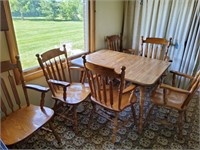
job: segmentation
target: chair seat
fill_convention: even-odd
[[[66,100],[63,99],[63,91],[61,87],[59,91],[58,89],[57,92],[56,91],[55,96],[52,96],[52,98],[63,101],[64,102],[71,105],[74,105],[79,103],[86,99],[90,93],[89,85],[87,83],[81,84],[83,83],[71,83],[69,87],[67,87],[67,93],[66,91],[67,95]]]
[[[130,102],[130,92],[125,92],[127,93],[122,94],[121,106],[120,109],[118,108],[119,104],[118,105],[119,101],[117,101],[118,97],[119,94],[118,89],[114,89],[113,92],[113,96],[114,102],[113,100],[113,104],[112,108],[109,102],[110,100],[109,94],[109,90],[108,89],[106,93],[107,97],[107,103],[103,102],[105,101],[103,99],[101,103],[100,101],[98,104],[102,106],[108,108],[106,109],[110,109],[114,111],[118,111],[117,112],[122,110],[129,106],[130,106],[131,103],[135,103],[137,100],[137,96],[136,98],[135,94],[133,94],[133,98]],[[93,97],[91,97],[91,100],[95,101],[97,104],[98,101]],[[101,95],[103,95],[102,92]]]
[[[186,94],[184,94],[172,91],[168,92],[170,91],[166,90],[166,104],[164,104],[164,99],[163,97],[164,93],[163,95],[163,90],[162,88],[158,88],[154,94],[152,95],[151,99],[153,102],[154,103],[158,105],[166,105],[164,106],[174,108],[180,110],[184,109],[180,107],[183,105],[183,104],[185,100],[188,95]]]
[[[31,105],[30,103],[30,106],[27,106],[20,109],[14,112],[15,113],[10,113],[9,116],[2,118],[1,123],[1,137],[5,144],[7,145],[11,145],[16,143],[24,139],[30,135],[40,127],[46,123],[54,114],[54,111],[51,109],[46,107],[42,107],[44,108],[44,111],[41,110],[40,106]]]

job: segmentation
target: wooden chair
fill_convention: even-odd
[[[182,134],[183,118],[183,116],[186,122],[186,111],[188,104],[196,91],[197,91],[200,86],[200,70],[196,73],[195,77],[184,74],[179,72],[171,71],[173,74],[172,86],[164,84],[161,84],[153,93],[151,97],[151,100],[153,104],[149,111],[148,115],[147,116],[147,122],[149,119],[150,114],[151,114],[154,107],[155,106],[161,106],[177,110],[179,113],[179,119],[178,123],[179,129],[179,135],[182,139]],[[175,87],[174,88],[176,75],[181,76],[186,78],[191,79],[191,83],[187,90],[182,89]]]
[[[164,38],[147,37],[145,41],[142,35],[141,37],[141,47],[139,53],[140,56],[147,57],[147,58],[163,60],[166,61],[171,62],[173,61],[169,58],[168,53],[169,47],[170,47],[172,42],[172,38],[168,41]],[[164,82],[164,78],[167,76],[167,72],[165,72],[162,76],[160,80],[159,82],[158,80],[158,85],[160,82]]]
[[[122,44],[122,37],[119,35],[109,35],[111,36],[106,36],[105,40],[106,44],[106,47],[107,49],[116,51],[123,52],[131,54],[134,54],[134,50],[132,49],[123,49]]]
[[[37,85],[29,84],[25,84],[25,83],[19,58],[17,55],[17,63],[15,64],[10,63],[10,61],[2,61],[1,64],[1,71],[0,69],[1,75],[1,110],[2,114],[1,123],[1,138],[7,146],[11,146],[25,139],[31,135],[40,128],[46,123],[49,123],[49,125],[58,142],[62,142],[54,130],[51,120],[55,112],[50,108],[44,107],[44,103],[45,93],[49,91],[49,88],[44,87]],[[41,97],[40,106],[37,106],[30,103],[28,96],[27,89],[32,89],[41,92]],[[15,81],[13,77],[13,70],[19,71],[20,75],[21,83],[23,90],[23,94],[18,93],[18,87],[16,87]],[[26,101],[26,105],[22,105],[24,97]]]
[[[119,113],[121,112],[126,108],[130,106],[132,110],[133,114],[134,121],[136,122],[135,111],[133,106],[134,102],[135,104],[137,99],[134,93],[134,91],[136,86],[132,84],[130,85],[126,88],[124,88],[125,67],[122,67],[120,73],[116,73],[114,69],[101,66],[87,62],[85,56],[83,56],[85,68],[89,83],[91,92],[91,99],[93,107],[93,109],[91,112],[90,117],[90,121],[91,121],[92,114],[95,112],[109,120],[113,122],[113,129],[112,142],[115,143],[116,139],[116,134],[118,127]],[[116,85],[113,81],[113,79],[117,79],[115,78],[119,79],[120,83]],[[108,117],[109,113],[109,111],[113,112],[115,116]],[[130,121],[128,117],[127,120],[121,120],[125,125],[128,121]],[[102,106],[97,109],[96,105]],[[90,126],[90,122],[89,123]]]
[[[169,41],[165,40],[167,39],[162,38],[148,37],[144,40],[143,36],[141,36],[141,47],[139,53],[139,55],[145,57],[155,59],[163,60],[167,61],[171,61],[168,55],[168,51],[172,41],[172,39],[171,37]]]
[[[65,118],[74,122],[74,127],[76,132],[77,130],[77,114],[76,110],[77,106],[89,96],[90,92],[89,85],[85,83],[78,83],[72,82],[68,58],[67,59],[67,54],[66,49],[64,44],[64,50],[62,51],[58,48],[47,51],[40,55],[41,54],[36,54],[36,56],[40,65],[42,69],[46,80],[49,86],[52,93],[52,97],[55,101],[54,109],[57,113],[57,108],[59,108],[59,101],[62,105],[66,105],[66,111],[60,114],[61,113],[57,114]],[[68,113],[66,115],[66,112],[72,112],[71,111],[72,109],[73,119],[70,118],[72,117],[68,117]]]

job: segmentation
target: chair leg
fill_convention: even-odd
[[[56,110],[57,108],[58,101],[56,99],[53,107],[53,110]]]
[[[77,106],[73,106],[73,111],[74,125],[74,129],[76,133],[77,131],[78,124],[77,111],[76,110]]]
[[[83,73],[85,72],[81,71],[80,79],[80,83],[84,83],[82,82],[83,80]]]
[[[116,135],[118,127],[118,114],[119,116],[118,112],[115,112],[114,125],[112,126],[114,126],[113,128],[112,141],[114,144],[116,140]]]
[[[133,105],[131,105],[132,114],[134,119],[134,122],[137,126],[136,114],[135,109]]]
[[[149,109],[149,113],[148,111],[144,124],[144,128],[145,127],[147,123],[152,112],[155,105],[156,104],[152,104],[151,108]]]
[[[80,82],[83,84],[85,81],[85,77],[86,73],[83,69],[83,71],[81,71],[81,75]]]
[[[61,144],[61,140],[57,133],[54,129],[53,125],[51,121],[53,120],[53,117],[52,120],[50,120],[49,124],[50,128],[52,131],[55,137],[59,144],[60,142]]]

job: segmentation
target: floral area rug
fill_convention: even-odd
[[[17,144],[12,148],[19,149],[85,149],[89,150],[100,149],[200,149],[199,134],[200,136],[199,113],[200,106],[199,103],[200,98],[198,93],[196,93],[191,101],[187,110],[187,122],[184,123],[183,130],[183,139],[178,138],[178,131],[176,126],[172,126],[166,125],[161,124],[159,120],[164,119],[173,124],[175,124],[178,117],[178,113],[174,110],[168,110],[164,108],[159,108],[154,111],[152,115],[156,115],[156,119],[150,120],[144,128],[141,134],[138,133],[138,129],[136,125],[133,121],[128,122],[124,127],[119,129],[117,133],[117,139],[115,144],[111,143],[112,127],[111,122],[100,116],[95,113],[91,122],[91,126],[89,128],[88,125],[89,118],[88,116],[92,108],[92,106],[89,100],[82,103],[78,108],[78,132],[76,133],[74,132],[72,123],[60,117],[55,116],[54,123],[55,128],[62,140],[62,144],[58,144],[53,134],[52,133],[42,129],[39,130],[30,137],[22,142]],[[151,104],[148,94],[146,97],[144,107],[144,120]],[[121,118],[125,118],[131,114],[131,110],[132,109],[128,108],[119,114]],[[139,107],[139,101],[135,105],[137,117],[138,121]]]

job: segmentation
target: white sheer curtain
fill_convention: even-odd
[[[144,37],[159,37],[169,39],[171,36],[173,39],[173,45],[169,51],[170,58],[173,62],[170,69],[178,71],[192,75],[194,75],[199,67],[200,53],[200,5],[200,0],[130,0],[124,2],[124,18],[123,31],[122,31],[124,39],[123,44],[124,47],[130,47],[130,46],[138,52],[140,43],[140,38],[143,34]],[[187,80],[183,80],[182,81],[180,77],[178,81],[179,86],[183,87],[187,86],[188,82]]]

